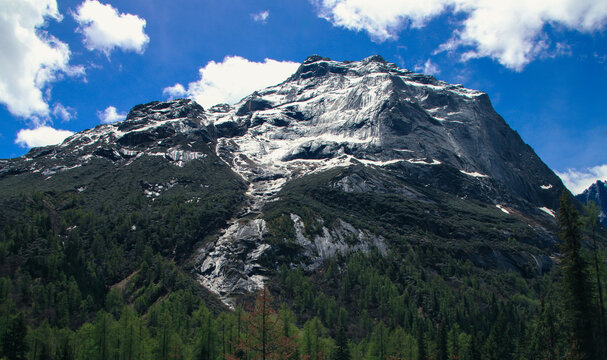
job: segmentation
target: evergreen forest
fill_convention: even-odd
[[[606,359],[606,253],[598,240],[601,230],[595,207],[578,208],[570,194],[564,192],[558,214],[560,255],[551,271],[539,276],[517,272],[478,268],[441,248],[429,245],[383,255],[376,251],[336,255],[314,273],[282,265],[261,292],[240,298],[233,308],[228,308],[198,284],[189,273],[191,265],[186,255],[192,251],[196,236],[190,229],[202,229],[227,217],[237,200],[227,198],[223,203],[193,204],[178,198],[166,200],[162,207],[141,207],[139,198],[128,199],[130,209],[122,211],[101,207],[93,211],[85,206],[77,193],[47,193],[24,194],[12,209],[3,209],[0,225],[0,359],[205,359],[398,360],[445,360]]]

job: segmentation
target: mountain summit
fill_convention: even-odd
[[[607,227],[607,181],[598,180],[593,184],[581,194],[576,195],[576,198],[582,202],[582,203],[587,204],[591,201],[594,201],[598,206],[600,210],[599,219],[601,223]]]
[[[104,125],[75,134],[59,145],[33,149],[24,157],[0,161],[0,185],[27,184],[102,197],[117,181],[125,184],[123,190],[143,195],[150,204],[178,191],[187,202],[196,202],[219,191],[230,191],[238,205],[185,246],[191,253],[185,254],[198,281],[230,305],[236,296],[258,289],[282,266],[298,267],[312,272],[330,257],[356,251],[398,252],[403,246],[435,246],[477,266],[540,273],[549,268],[556,241],[554,214],[564,184],[494,110],[487,94],[399,68],[376,55],[356,62],[341,62],[315,55],[308,57],[291,77],[277,85],[257,91],[233,105],[220,104],[204,109],[192,100],[185,99],[136,105],[122,122]]]

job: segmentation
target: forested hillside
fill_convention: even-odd
[[[401,253],[354,253],[339,256],[324,263],[321,270],[311,275],[302,270],[282,266],[265,292],[241,301],[235,309],[228,309],[211,297],[178,266],[179,255],[167,256],[165,243],[154,238],[169,240],[191,221],[200,221],[194,209],[178,201],[169,207],[161,226],[155,229],[153,212],[146,217],[136,211],[129,216],[93,215],[84,211],[77,194],[66,196],[37,193],[23,198],[15,212],[23,214],[22,220],[2,229],[2,276],[0,280],[2,355],[9,359],[168,359],[282,358],[307,359],[559,359],[572,352],[572,330],[580,317],[585,318],[586,336],[597,357],[604,343],[604,314],[599,310],[600,298],[596,284],[604,285],[606,270],[604,260],[597,262],[600,278],[598,283],[591,238],[592,222],[583,227],[575,209],[564,199],[568,212],[558,211],[564,242],[559,266],[543,276],[525,276],[513,271],[480,270],[468,261],[458,260],[443,250],[430,246]],[[152,229],[149,233],[137,236],[132,226]],[[264,339],[260,334],[266,326],[272,336]],[[266,342],[266,353],[262,358],[260,344]],[[605,253],[598,250],[597,259],[605,259]],[[169,225],[174,230],[163,234],[164,227]]]

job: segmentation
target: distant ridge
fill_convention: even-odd
[[[601,209],[601,213],[599,214],[599,218],[602,224],[607,227],[607,180],[605,181],[598,180],[583,192],[575,197],[583,203],[587,204],[592,201],[596,203],[599,207]]]

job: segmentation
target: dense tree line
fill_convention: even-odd
[[[169,206],[167,223],[149,210],[112,216],[110,211],[94,214],[78,207],[78,196],[52,198],[36,193],[24,201],[24,218],[14,226],[2,226],[0,235],[0,358],[17,359],[207,359],[398,360],[440,360],[602,359],[606,348],[604,295],[605,253],[594,243],[592,210],[583,218],[574,207],[568,194],[563,196],[558,218],[562,243],[560,263],[556,270],[541,277],[525,278],[518,273],[483,270],[433,247],[419,247],[410,251],[383,255],[377,252],[337,255],[312,275],[299,268],[282,267],[254,303],[240,304],[232,310],[213,305],[178,264],[180,235],[202,215],[192,205]],[[159,230],[160,238],[151,233],[166,226],[174,231]],[[48,211],[60,206],[66,207],[58,212]]]

